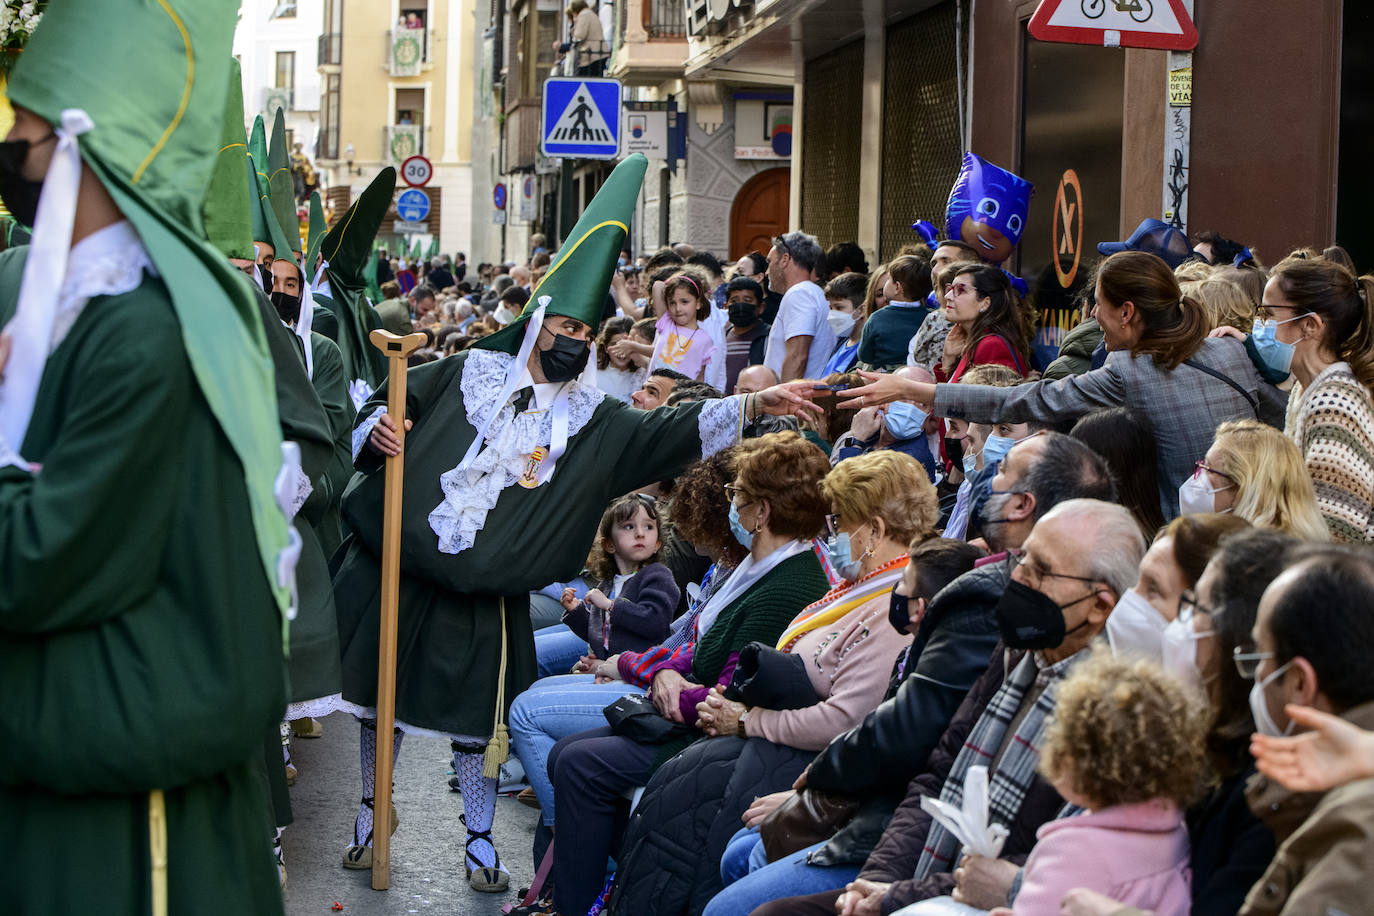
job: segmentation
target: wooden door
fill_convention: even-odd
[[[772,238],[787,232],[790,198],[790,167],[778,167],[761,172],[744,184],[737,193],[732,205],[730,225],[730,259],[734,261],[753,250],[766,254],[772,244]]]

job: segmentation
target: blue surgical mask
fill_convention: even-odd
[[[986,440],[982,453],[984,466],[986,468],[1001,462],[1015,443],[1019,440],[1004,436],[990,435]]]
[[[855,558],[851,556],[851,542],[849,533],[841,532],[826,541],[826,548],[832,566],[841,577],[850,582],[854,582],[859,578],[863,560],[866,555]]]
[[[732,533],[739,544],[747,549],[751,549],[754,533],[744,527],[740,519],[737,508],[732,501],[729,509],[728,518]]]
[[[965,476],[969,476],[976,472],[977,468],[977,463],[978,457],[981,452],[976,453],[965,453],[962,459],[962,466]]]
[[[888,405],[884,420],[887,430],[895,439],[904,441],[914,439],[922,433],[927,416],[926,412],[912,404],[906,402],[896,401]]]
[[[1284,343],[1276,339],[1277,325],[1301,319],[1312,313],[1308,312],[1282,321],[1275,319],[1263,320],[1255,319],[1252,328],[1252,341],[1261,360],[1267,367],[1279,373],[1289,374],[1296,344]]]

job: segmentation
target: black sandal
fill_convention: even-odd
[[[347,848],[343,856],[342,864],[343,868],[358,870],[367,870],[372,868],[372,853],[373,831],[369,830],[362,843],[357,843],[357,822],[355,817],[355,826],[354,843]],[[393,802],[391,806],[391,817],[392,821],[391,832],[393,836],[399,824],[399,819],[397,810]],[[370,810],[374,810],[375,798],[363,797],[360,803]]]
[[[496,864],[492,866],[485,866],[468,850],[473,842],[483,840],[489,843],[495,853],[495,846],[490,829],[478,832],[468,829],[465,850],[464,869],[471,888],[480,892],[494,893],[507,891],[511,877],[501,866],[499,853],[496,853]],[[477,864],[475,869],[467,864],[469,860]]]

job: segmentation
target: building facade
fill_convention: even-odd
[[[379,244],[401,239],[409,250],[417,240],[426,248],[437,233],[441,252],[467,252],[472,242],[470,211],[473,205],[472,147],[477,69],[474,57],[475,0],[318,0],[322,8],[317,34],[320,93],[319,165],[327,180],[329,208],[339,214],[383,167],[400,165],[413,154],[426,157],[433,166],[431,181],[421,189],[429,200],[429,212],[420,220],[403,220],[392,208],[379,232]],[[398,191],[406,187],[398,177]]]
[[[289,146],[300,144],[304,153],[313,159],[318,138],[320,98],[320,79],[316,63],[317,43],[323,0],[243,0],[233,44],[233,52],[240,64],[247,126],[250,130],[253,118],[260,113],[269,127],[278,108],[284,111]]]

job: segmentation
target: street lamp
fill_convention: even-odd
[[[348,174],[351,175],[355,172],[354,168],[355,150],[353,144],[348,143],[345,148],[344,152]],[[361,168],[356,172],[361,175]]]

